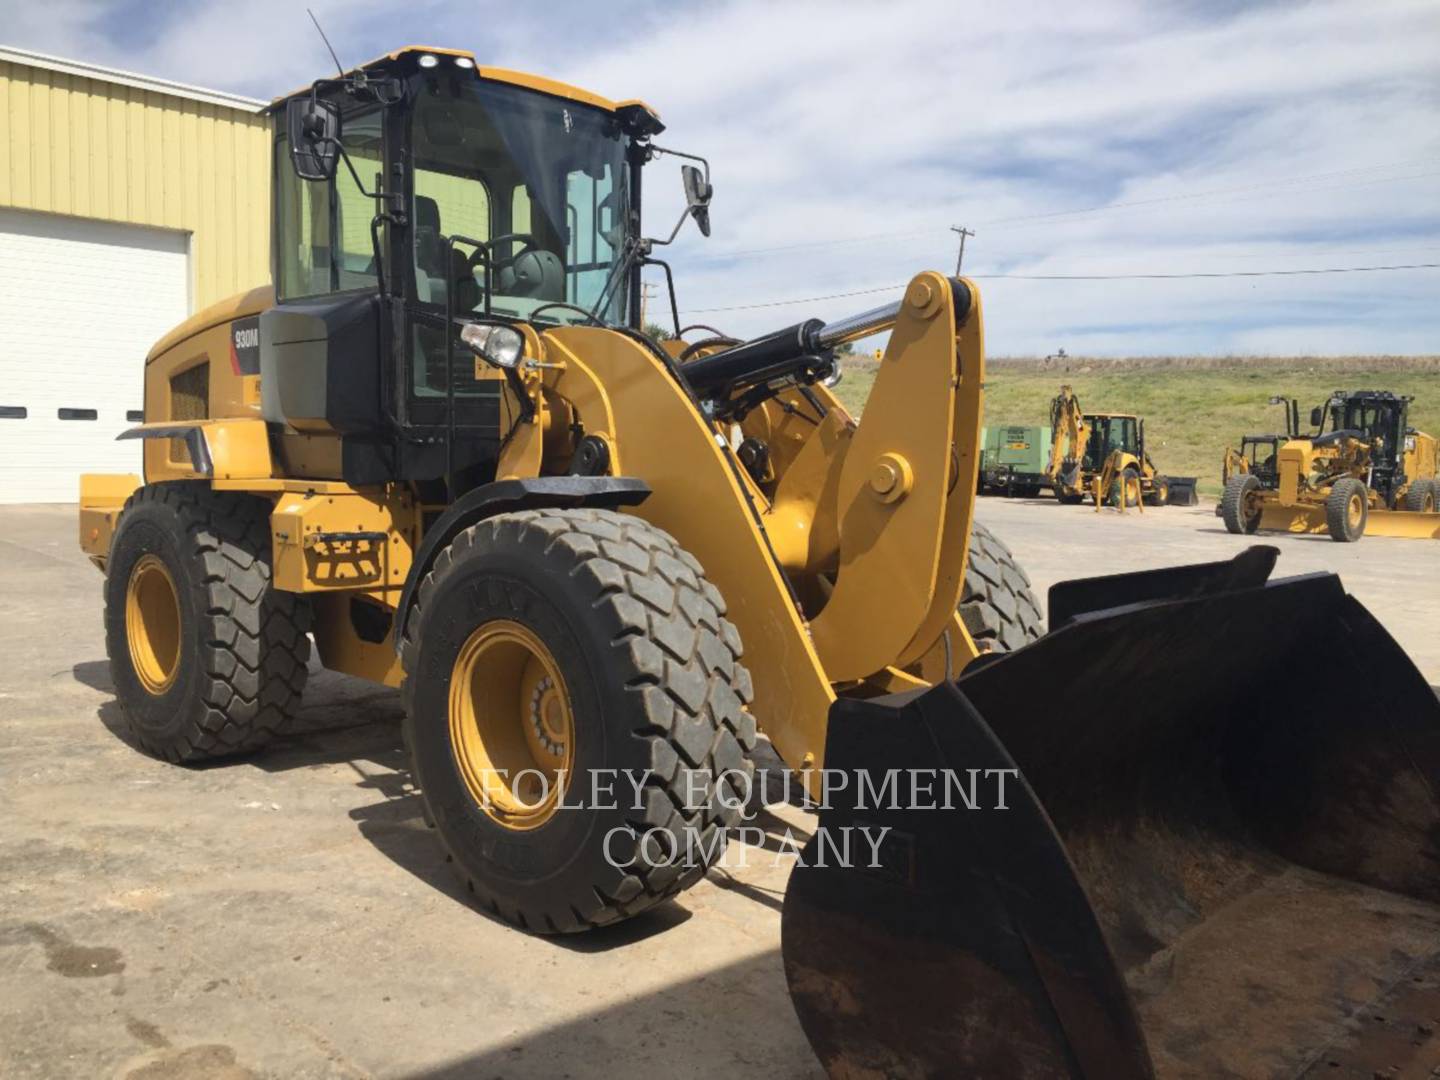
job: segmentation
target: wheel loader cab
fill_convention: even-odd
[[[353,484],[429,482],[454,472],[466,476],[465,488],[491,478],[501,442],[501,380],[477,369],[473,356],[446,340],[445,321],[476,315],[553,326],[596,321],[613,326],[635,325],[638,269],[621,265],[639,236],[639,173],[649,136],[662,128],[652,112],[640,104],[620,105],[543,79],[478,69],[468,56],[406,50],[363,68],[364,76],[325,80],[271,106],[275,122],[273,275],[276,305],[260,316],[260,361],[265,420],[279,427],[282,464],[293,475],[326,476]],[[339,439],[339,453],[316,453],[316,439]],[[320,163],[321,177],[296,165]]]

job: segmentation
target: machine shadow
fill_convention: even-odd
[[[348,812],[360,834],[380,853],[428,887],[485,918],[507,927],[511,925],[475,904],[435,832],[428,826],[422,797],[414,784],[406,755],[397,747],[398,757],[392,762],[379,762],[373,757],[348,762],[357,774],[357,787],[377,793],[379,800]],[[692,914],[680,901],[672,901],[618,924],[584,933],[541,938],[556,947],[579,953],[602,953],[634,944],[688,921]],[[381,766],[376,770],[366,770],[367,763]]]
[[[354,771],[356,787],[376,798],[348,812],[359,832],[377,851],[425,885],[488,919],[494,916],[475,905],[426,819],[422,797],[413,781],[400,729],[403,712],[397,691],[312,666],[304,706],[293,722],[260,752],[187,766],[197,771],[247,766],[274,773],[338,764]],[[675,927],[692,917],[682,900],[677,899],[616,925],[580,934],[545,938],[558,947],[578,953],[602,953],[630,945]],[[780,899],[721,870],[710,878],[718,886],[778,911]],[[80,662],[71,669],[76,680],[101,692],[114,694],[107,661]],[[763,830],[761,848],[776,852],[784,823],[758,803],[748,824]],[[134,747],[118,702],[112,698],[98,706],[98,719],[117,739]]]
[[[823,1080],[824,1072],[810,1050],[788,998],[779,950],[773,949],[724,967],[684,978],[596,1012],[585,1013],[453,1061],[403,1074],[406,1080],[469,1080],[476,1077],[503,1077],[507,1080],[548,1080],[562,1076],[682,1076],[704,1078],[762,1075],[797,1080]]]

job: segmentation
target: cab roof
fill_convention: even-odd
[[[477,77],[494,81],[503,82],[595,107],[614,113],[624,109],[637,108],[650,115],[660,128],[658,113],[646,103],[637,99],[615,101],[581,88],[542,76],[498,67],[480,66],[472,51],[442,47],[408,45],[350,69],[362,70],[426,54],[470,60]],[[272,100],[268,108],[273,111],[290,99],[311,89],[307,85]]]

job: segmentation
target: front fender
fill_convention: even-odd
[[[512,511],[544,507],[572,507],[587,506],[611,509],[639,504],[652,493],[649,485],[637,478],[602,476],[554,476],[500,480],[471,490],[452,504],[426,532],[416,552],[394,615],[394,648],[399,652],[405,624],[421,583],[438,555],[460,532],[485,518]]]

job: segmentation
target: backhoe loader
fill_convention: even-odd
[[[1195,505],[1195,477],[1168,477],[1158,472],[1145,446],[1145,421],[1132,414],[1084,413],[1072,388],[1066,384],[1051,402],[1052,447],[1047,475],[1059,502],[1077,503],[1089,496],[1097,505],[1107,504],[1122,508],[1141,505]]]
[[[1235,473],[1227,479],[1220,508],[1228,531],[1239,535],[1263,530],[1328,534],[1338,542],[1352,542],[1367,534],[1413,538],[1440,538],[1440,472],[1436,438],[1412,428],[1407,420],[1410,398],[1385,391],[1335,391],[1324,405],[1311,410],[1312,435],[1293,434],[1276,451],[1273,475],[1256,472]]]
[[[534,76],[481,66],[463,50],[408,48],[275,101],[273,284],[201,312],[160,340],[145,364],[144,477],[87,475],[81,482],[80,543],[104,573],[106,647],[125,724],[140,749],[181,764],[258,748],[300,708],[312,636],[324,666],[401,688],[410,763],[433,827],[479,907],[532,933],[575,933],[638,914],[702,878],[743,812],[760,734],[805,781],[824,830],[880,824],[875,858],[841,864],[811,855],[792,875],[782,917],[782,955],[801,1024],[832,1075],[1137,1076],[1294,1075],[1306,1062],[1398,1060],[1435,1049],[1373,1045],[1376,1012],[1403,1026],[1432,1015],[1440,960],[1440,817],[1432,786],[1440,760],[1440,707],[1409,659],[1331,574],[1267,582],[1275,552],[1257,547],[1229,562],[1064,583],[1050,590],[1048,635],[1023,570],[973,515],[984,371],[982,298],[972,281],[921,271],[890,304],[829,323],[811,318],[751,340],[653,341],[639,329],[640,273],[664,242],[641,233],[641,179],[657,155],[681,156],[688,219],[709,234],[709,164],[658,145],[655,111]],[[842,344],[891,331],[862,423],[829,392]],[[1319,639],[1328,682],[1311,708],[1272,672],[1314,663]],[[969,811],[948,796],[985,770],[999,797]],[[949,808],[915,808],[942,771]]]

